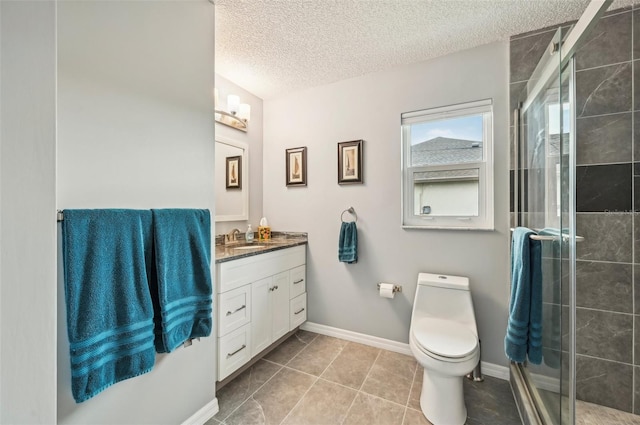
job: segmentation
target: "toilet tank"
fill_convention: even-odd
[[[454,321],[468,325],[477,335],[477,332],[474,309],[469,288],[469,279],[465,277],[441,275],[426,273],[419,273],[413,311],[413,319],[428,316]]]

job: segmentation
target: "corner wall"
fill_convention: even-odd
[[[418,272],[423,272],[469,276],[482,347],[483,361],[507,366],[503,343],[508,313],[508,263],[509,259],[508,194],[508,43],[502,42],[479,47],[414,65],[400,67],[291,94],[264,102],[264,211],[273,229],[308,232],[307,279],[309,321],[406,343],[408,339],[410,319]],[[492,97],[494,103],[495,231],[402,230],[401,225],[400,115],[404,112],[453,104]],[[364,185],[337,185],[337,142],[364,139]],[[337,250],[341,211],[354,206],[358,216],[359,260],[357,264],[338,263]],[[286,188],[285,183],[285,148],[308,147],[308,186]],[[392,300],[379,297],[375,283],[384,281],[403,285],[403,291]]]
[[[55,154],[55,2],[0,1],[0,202],[1,206],[0,230],[0,424],[55,423],[56,417],[56,331],[56,316],[55,247],[56,243],[55,208],[56,163]]]
[[[166,2],[63,1],[58,3],[58,155],[57,208],[207,208],[214,212],[214,128],[213,105],[214,61],[214,6],[206,0]],[[58,255],[58,357],[57,422],[63,424],[130,423],[173,424],[182,423],[215,398],[215,334],[169,354],[157,355],[154,369],[149,373],[117,383],[86,402],[77,405],[71,395],[69,356],[60,249]],[[53,307],[55,296],[47,300]]]

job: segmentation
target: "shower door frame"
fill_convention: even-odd
[[[565,39],[559,43],[549,45],[550,54],[560,54],[559,62],[547,59],[545,54],[538,65],[547,60],[546,65],[540,70],[538,78],[527,95],[526,100],[514,110],[514,126],[516,171],[514,175],[514,206],[516,225],[522,225],[522,212],[518,206],[525,206],[525,191],[520,189],[523,178],[521,174],[524,164],[524,148],[521,144],[522,138],[521,124],[523,115],[534,102],[540,93],[548,87],[553,78],[557,78],[561,87],[564,72],[572,73],[572,77],[569,85],[570,123],[569,141],[565,144],[561,138],[560,147],[568,146],[569,150],[568,155],[569,181],[575,183],[569,187],[572,192],[568,194],[568,208],[561,208],[561,224],[563,214],[569,213],[568,238],[561,237],[561,244],[568,244],[569,259],[569,351],[569,377],[568,381],[569,424],[575,424],[576,376],[575,342],[576,324],[575,320],[576,306],[576,237],[575,170],[576,166],[575,153],[576,148],[575,125],[576,121],[575,106],[575,69],[574,56],[581,43],[605,11],[613,0],[592,0]],[[521,369],[524,365],[512,364],[511,371],[513,384],[519,388],[524,382],[524,387],[517,389],[523,392],[516,397],[525,406],[519,406],[521,413],[526,415],[526,423],[551,425],[555,424],[547,412],[543,410],[544,406],[537,395],[537,389],[527,382],[526,375]],[[562,98],[560,98],[560,113],[562,116]],[[559,396],[562,397],[562,376]],[[560,151],[560,165],[564,160]],[[565,423],[560,412],[560,423]],[[565,257],[561,253],[560,262]]]

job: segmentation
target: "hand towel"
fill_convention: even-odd
[[[541,294],[540,241],[533,240],[529,237],[535,233],[527,228],[519,227],[514,230],[511,249],[511,292],[507,332],[505,338],[505,352],[509,359],[516,362],[524,362],[528,353],[529,359],[532,363],[539,364],[541,360],[541,313],[542,309]]]
[[[530,265],[530,305],[529,334],[527,352],[527,356],[530,363],[535,364],[540,364],[542,360],[542,331],[543,327],[542,316],[543,307],[542,298],[542,271],[541,248],[541,242],[537,240],[533,240],[529,238],[530,250],[530,255],[529,259]]]
[[[212,328],[212,289],[211,266],[211,225],[209,210],[183,209],[152,209],[155,260],[157,279],[152,279],[151,289],[159,314],[156,314],[156,351],[161,352],[171,352],[187,340],[193,338],[210,336]]]
[[[358,259],[358,251],[357,228],[355,222],[342,222],[339,238],[339,261],[347,263],[356,263]]]
[[[542,358],[545,364],[551,368],[558,369],[561,367],[560,357],[561,351],[561,315],[562,295],[561,290],[562,286],[561,263],[561,233],[559,229],[546,228],[539,231],[538,234],[544,236],[553,236],[558,238],[541,244],[542,291],[543,306],[542,313]]]
[[[68,335],[69,339],[73,398],[79,403],[96,395],[114,383],[149,372],[153,368],[155,360],[153,320],[153,308],[148,286],[148,276],[151,259],[148,253],[152,245],[152,217],[150,211],[123,210],[65,210],[62,226],[64,281]]]

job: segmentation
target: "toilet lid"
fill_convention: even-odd
[[[477,347],[477,337],[469,328],[461,324],[454,322],[440,319],[430,318],[422,318],[417,321],[413,328],[415,337],[417,341],[425,350],[444,357],[456,358],[463,357],[471,353]]]

